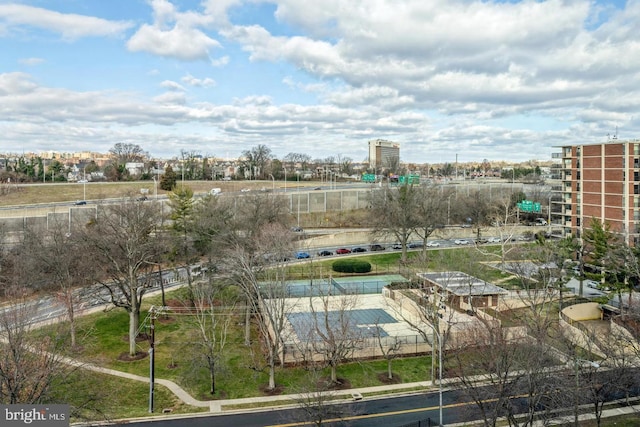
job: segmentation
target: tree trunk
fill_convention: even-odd
[[[215,394],[215,363],[209,357],[209,363],[210,383],[210,394],[213,395]]]
[[[337,382],[337,369],[335,364],[333,363],[331,363],[331,382],[334,384],[338,383]]]
[[[391,358],[388,358],[387,361],[387,369],[388,379],[391,380],[393,379],[392,369],[392,365]]]
[[[275,389],[276,385],[275,380],[275,363],[272,362],[274,361],[270,361],[269,368],[269,383],[268,387],[270,391],[271,390]]]
[[[245,316],[245,345],[248,346],[251,344],[251,330],[250,326],[251,312],[251,306],[248,302],[246,309]]]
[[[136,336],[138,323],[139,319],[139,315],[136,310],[132,309],[129,314],[130,319],[129,322],[129,356],[136,356]]]

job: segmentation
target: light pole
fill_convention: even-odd
[[[155,198],[156,201],[158,197],[158,196],[157,192],[158,188],[157,176],[153,176],[152,178],[154,182]]]
[[[273,175],[271,174],[268,175],[271,177],[272,181],[272,192],[275,192],[275,179]]]
[[[443,409],[442,386],[442,335],[437,331],[435,325],[429,324],[433,331],[434,335],[437,339],[438,345],[438,378],[439,400],[439,426],[443,426]]]
[[[551,204],[552,194],[550,194],[548,200],[548,220],[547,218],[548,233],[551,234]]]
[[[283,167],[284,173],[284,191],[286,194],[287,188],[287,172],[286,168]]]
[[[599,363],[592,361],[581,359],[576,357],[574,366],[575,370],[575,388],[576,386],[575,395],[574,420],[574,426],[579,426],[579,394],[580,396],[579,389],[580,385],[579,384],[579,362],[587,365],[590,367],[597,369],[600,367]]]

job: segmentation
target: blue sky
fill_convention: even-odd
[[[314,159],[341,156],[357,162],[367,159],[367,140],[382,138],[401,143],[401,161],[423,163],[460,162],[549,160],[558,145],[604,142],[617,131],[620,139],[640,139],[640,38],[637,29],[640,18],[640,0],[616,1],[557,0],[541,1],[401,0],[276,0],[0,0],[0,152],[87,151],[107,152],[117,142],[138,144],[153,157],[179,157],[182,150],[220,158],[232,158],[262,143],[279,159],[290,153],[307,153]]]

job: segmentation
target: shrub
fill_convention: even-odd
[[[355,259],[336,260],[332,265],[332,269],[337,272],[348,273],[367,273],[371,271],[371,264],[367,261]]]

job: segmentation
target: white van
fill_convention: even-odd
[[[220,194],[221,193],[221,189],[219,188],[214,188],[210,190],[210,195],[211,195],[215,196]]]
[[[535,223],[536,225],[545,226],[547,225],[547,221],[545,219],[541,218],[536,218]]]

